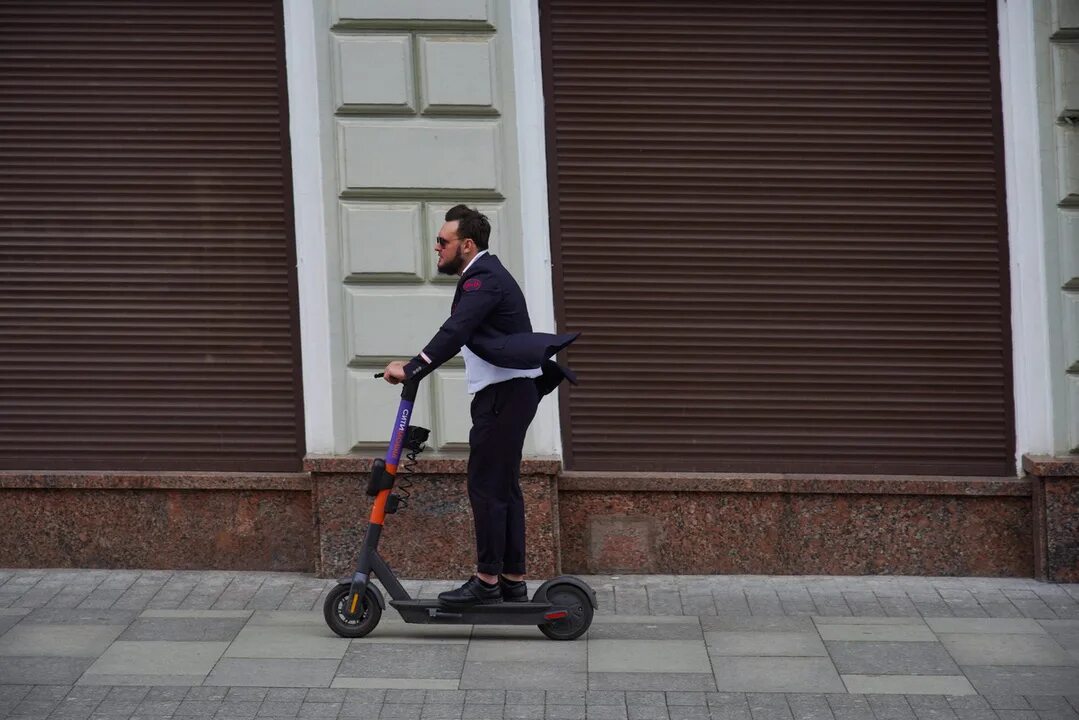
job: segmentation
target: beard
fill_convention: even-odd
[[[438,265],[438,270],[439,274],[452,275],[458,275],[464,266],[464,259],[462,255],[462,249],[459,244],[455,256]]]

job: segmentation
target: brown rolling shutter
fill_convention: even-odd
[[[0,0],[0,431],[0,469],[158,469],[270,471],[300,469],[303,444],[281,3],[262,0],[107,1]]]
[[[585,333],[567,354],[582,383],[562,396],[567,466],[583,470],[746,471],[1014,475],[1007,262],[994,0],[871,0],[712,2],[653,0],[541,0],[548,124],[555,287],[562,327]]]

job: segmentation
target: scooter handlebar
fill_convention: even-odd
[[[402,382],[402,398],[410,402],[414,401],[417,393],[419,383],[419,379],[410,379]],[[374,378],[379,379],[383,379],[385,375],[384,372],[374,373]]]

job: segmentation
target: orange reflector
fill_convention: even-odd
[[[359,594],[353,594],[352,601],[350,610],[350,614],[356,614],[357,607],[359,598]]]
[[[560,611],[555,611],[545,614],[544,618],[547,620],[554,620],[561,619],[567,617],[569,613],[564,610]]]

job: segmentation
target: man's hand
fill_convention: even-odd
[[[391,384],[395,385],[406,380],[405,365],[405,361],[393,361],[388,364],[385,369],[383,375],[384,379]]]

